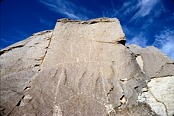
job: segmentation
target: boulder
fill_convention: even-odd
[[[149,116],[161,115],[172,116],[174,113],[173,107],[174,87],[174,65],[173,61],[154,47],[143,48],[133,45],[125,46],[126,39],[118,19],[114,18],[99,18],[86,21],[63,19],[58,20],[54,30],[45,31],[34,34],[27,39],[10,46],[0,51],[1,82],[0,87],[1,102],[0,103],[0,115],[5,116],[69,116],[73,115],[80,116]]]

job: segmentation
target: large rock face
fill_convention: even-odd
[[[53,31],[46,31],[37,33],[25,40],[1,50],[0,55],[1,76],[0,93],[1,97],[0,106],[0,115],[5,116],[89,116],[146,116],[155,115],[170,116],[174,115],[174,88],[174,62],[154,47],[142,48],[135,45],[125,46],[126,39],[119,22],[116,18],[111,19],[103,18],[86,21],[77,21],[62,19],[58,21]]]
[[[174,114],[174,69],[174,61],[173,61],[157,49],[154,47],[148,47],[144,49],[141,48],[135,45],[130,45],[129,48],[136,56],[137,57],[136,59],[142,70],[147,76],[151,78],[146,87],[144,88],[143,89],[143,93],[139,95],[138,100],[138,101],[143,102],[149,104],[153,111],[155,111],[158,115],[165,116],[173,116]]]

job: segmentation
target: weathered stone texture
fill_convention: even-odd
[[[138,59],[139,56],[139,59],[137,61],[140,66],[145,74],[146,74],[151,78],[149,82],[147,83],[147,87],[143,88],[143,93],[139,95],[138,100],[141,102],[149,104],[149,105],[152,109],[154,111],[159,115],[162,116],[173,116],[174,114],[174,69],[174,61],[169,58],[164,54],[154,47],[141,48],[136,45],[128,45],[129,49],[135,54]],[[141,60],[140,58],[141,56]]]
[[[152,46],[145,48],[144,49],[139,47],[140,46],[135,45],[132,45],[128,46],[131,51],[137,56],[140,56],[142,58],[143,62],[143,70],[147,75],[148,76],[152,78],[152,77],[169,76],[174,75],[174,61],[172,60],[159,50],[156,48]]]
[[[132,45],[126,47],[125,44],[126,39],[119,22],[116,18],[111,19],[105,18],[100,18],[87,21],[75,21],[66,19],[62,19],[58,21],[53,31],[46,31],[35,34],[28,39],[8,47],[2,50],[0,58],[1,60],[1,83],[0,88],[1,90],[0,115],[17,116],[69,116],[73,115],[82,116],[149,116],[156,115],[156,113],[160,115],[173,115],[173,101],[169,102],[171,96],[171,99],[174,95],[173,78],[173,61],[168,58],[155,48],[151,47],[145,49]],[[157,77],[166,78],[160,82]],[[159,86],[159,92],[154,91]],[[167,81],[167,83],[163,86],[160,85]],[[164,92],[162,88],[166,87]],[[153,91],[153,95],[149,93]],[[156,97],[161,95],[164,97]],[[153,58],[157,59],[154,62]],[[166,96],[170,93],[169,97]],[[155,104],[161,104],[158,106]]]
[[[39,69],[39,65],[41,64],[46,51],[47,51],[50,40],[51,39],[52,31],[45,31],[36,34],[25,40],[17,43],[6,48],[0,51],[1,56],[0,57],[0,66],[1,70],[0,77],[1,75],[0,92],[1,99],[0,101],[1,115],[5,114],[9,114],[18,103],[20,102],[24,95],[24,90],[27,89],[28,84],[32,79],[36,73]]]

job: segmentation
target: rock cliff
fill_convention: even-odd
[[[54,30],[45,31],[34,34],[25,40],[12,45],[0,51],[0,61],[1,75],[0,94],[1,98],[0,103],[0,115],[5,116],[149,116],[154,116],[158,115],[165,116],[174,116],[174,62],[155,47],[142,48],[136,45],[131,45],[125,46],[126,39],[118,19],[114,18],[99,18],[86,21],[79,21],[64,19],[58,20]]]

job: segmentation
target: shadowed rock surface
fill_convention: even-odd
[[[59,19],[53,31],[45,31],[34,34],[27,39],[10,46],[0,51],[0,61],[1,75],[0,94],[1,98],[0,103],[0,115],[5,116],[154,116],[158,115],[165,116],[172,116],[174,113],[174,100],[171,98],[174,98],[174,62],[169,58],[157,49],[153,47],[142,48],[138,46],[134,45],[125,46],[126,39],[119,22],[116,18],[100,18],[87,21],[77,21],[65,19]]]

